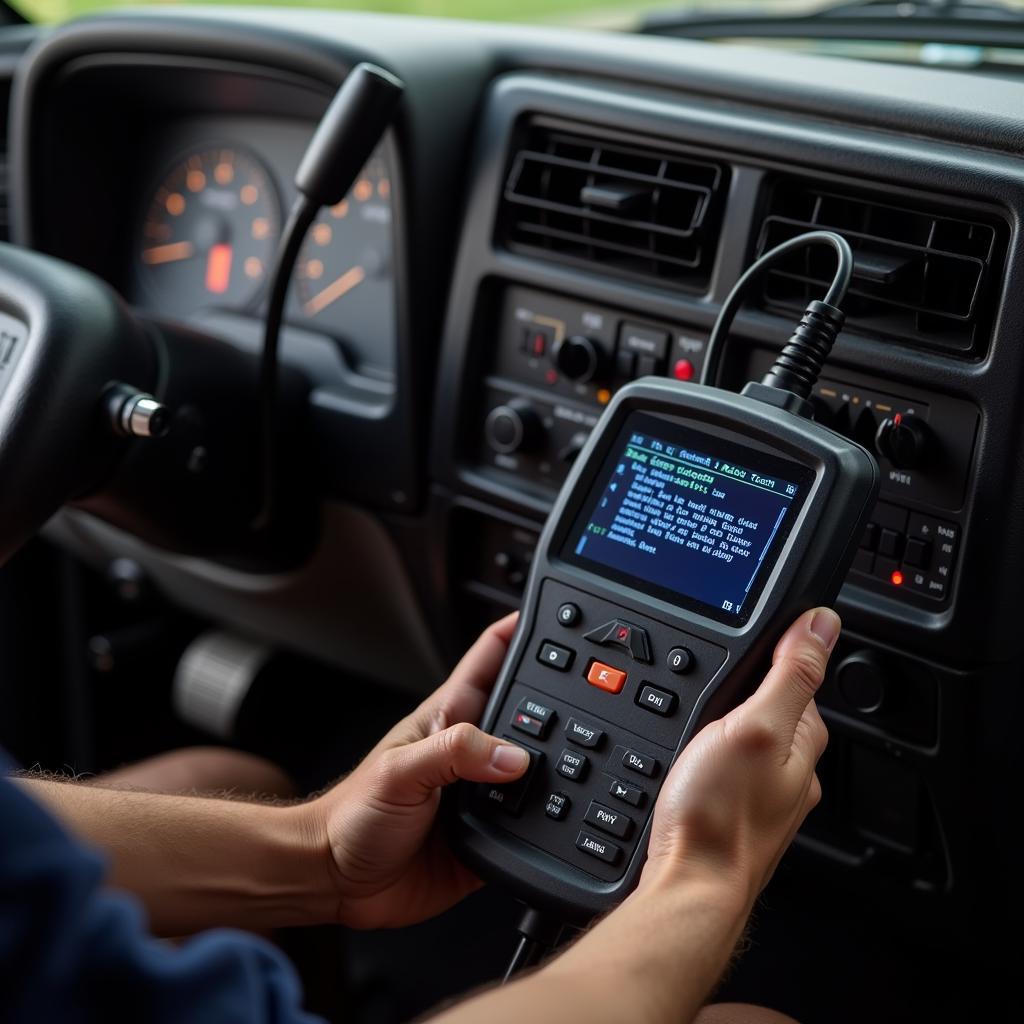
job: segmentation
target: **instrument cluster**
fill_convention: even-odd
[[[195,323],[223,313],[260,319],[285,218],[296,193],[291,179],[314,125],[244,119],[181,125],[153,160],[134,238],[129,293],[136,306],[164,317]],[[286,312],[288,323],[338,339],[363,371],[384,370],[391,365],[395,320],[392,161],[387,140],[368,162],[347,197],[334,207],[322,209],[308,233],[298,260]]]

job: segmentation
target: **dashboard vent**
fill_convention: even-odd
[[[728,175],[726,166],[662,146],[604,139],[534,124],[529,128],[513,158],[505,186],[498,234],[509,248],[579,265],[598,266],[604,271],[697,291],[706,288],[712,267]]]
[[[896,205],[889,201],[785,179],[772,185],[757,244],[757,255],[809,229],[832,229],[848,239],[855,255],[854,275],[845,305],[848,329],[909,344],[971,354],[986,343],[1006,247],[1006,226],[1002,222],[974,219],[914,201]],[[798,315],[810,300],[821,297],[834,273],[834,257],[827,249],[817,247],[796,253],[766,275],[763,296],[765,306]]]

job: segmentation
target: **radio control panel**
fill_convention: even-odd
[[[553,499],[608,401],[620,387],[639,376],[658,375],[696,381],[703,367],[707,336],[702,330],[517,286],[508,286],[493,305],[495,343],[484,369],[476,422],[466,453],[477,468],[543,500]],[[979,412],[970,402],[890,386],[856,372],[836,371],[820,380],[812,397],[817,421],[862,444],[877,456],[882,473],[880,500],[851,570],[851,582],[931,610],[949,601],[964,527],[961,518],[979,424]],[[744,380],[760,378],[770,365],[775,351],[754,347],[738,371]]]

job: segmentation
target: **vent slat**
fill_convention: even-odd
[[[534,124],[528,127],[510,164],[499,221],[498,237],[510,248],[577,265],[597,265],[603,271],[692,290],[704,289],[710,278],[728,175],[724,165],[651,144],[619,142]]]
[[[805,231],[826,229],[839,232],[850,242],[855,258],[854,275],[845,305],[848,329],[910,344],[970,353],[986,341],[991,322],[991,304],[985,301],[994,295],[1001,273],[1007,228],[1001,222],[974,220],[923,201],[896,206],[875,196],[834,190],[786,178],[771,185],[758,237],[757,255]],[[766,307],[798,313],[831,282],[835,258],[823,248],[800,251],[764,276],[763,300]]]

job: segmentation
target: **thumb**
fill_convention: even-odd
[[[379,795],[385,800],[396,803],[419,803],[439,787],[446,786],[457,780],[503,783],[513,781],[521,776],[529,764],[529,754],[521,746],[494,737],[463,721],[417,742],[388,750],[382,756]]]

